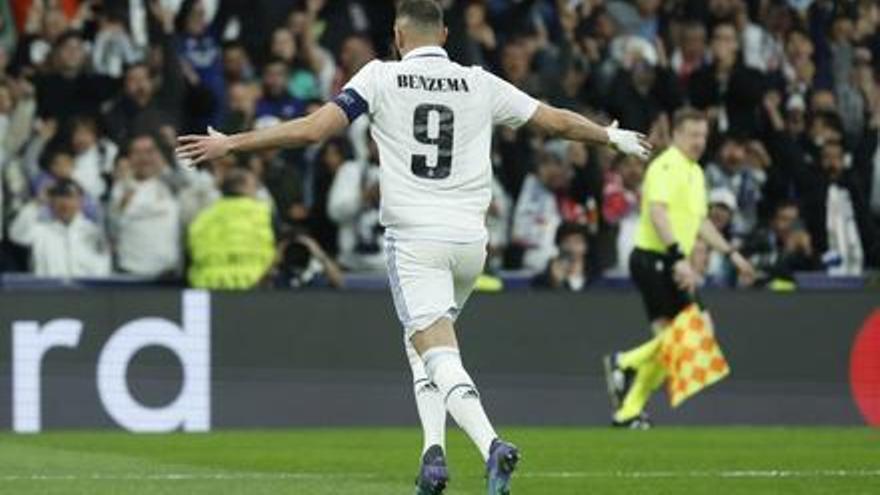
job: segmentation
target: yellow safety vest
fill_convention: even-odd
[[[275,257],[275,243],[270,208],[266,203],[249,197],[222,198],[213,205],[199,214],[188,229],[188,244],[191,257],[191,265],[188,273],[190,284],[194,287],[212,289],[248,289],[258,284],[272,265]]]

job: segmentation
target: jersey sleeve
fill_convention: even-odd
[[[662,161],[658,161],[651,164],[647,172],[644,184],[643,193],[643,199],[647,204],[654,203],[659,203],[668,204],[672,196],[672,190],[671,185],[674,181],[670,164]]]
[[[491,102],[493,122],[496,125],[502,125],[513,128],[517,128],[529,121],[537,109],[539,104],[537,100],[506,81],[490,73],[485,72],[488,82],[487,89]]]
[[[381,66],[381,61],[373,60],[360,69],[334,98],[332,101],[342,109],[348,118],[350,123],[363,114],[369,114],[375,102],[377,83]]]
[[[704,218],[708,216],[708,192],[706,178],[705,173],[701,172],[699,176],[699,198],[697,204],[698,212],[699,216]]]

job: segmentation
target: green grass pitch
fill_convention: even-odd
[[[116,432],[64,432],[33,435],[0,434],[0,493],[18,495],[41,494],[227,494],[380,495],[411,494],[421,436],[415,429],[311,429],[307,430],[241,431],[205,434],[135,435]],[[563,428],[503,428],[503,433],[522,448],[524,457],[513,486],[513,494],[634,494],[712,494],[880,494],[880,430],[863,428],[691,428],[661,428],[648,432]],[[481,461],[467,440],[458,431],[450,433],[448,449],[453,479],[447,494],[484,494]]]

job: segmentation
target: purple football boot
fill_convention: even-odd
[[[516,446],[496,438],[492,443],[490,449],[489,458],[486,463],[487,468],[488,488],[488,495],[508,495],[510,492],[510,483],[512,475],[520,458],[519,452]]]
[[[438,445],[433,445],[423,454],[421,470],[416,481],[416,495],[439,495],[443,493],[449,480],[448,471],[444,454],[442,448]]]

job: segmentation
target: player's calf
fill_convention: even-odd
[[[482,406],[479,393],[471,378],[463,366],[458,349],[451,347],[433,347],[422,355],[430,379],[437,385],[444,400],[448,411],[459,425],[468,435],[480,451],[483,459],[488,459],[491,445],[497,435],[488,418]]]

